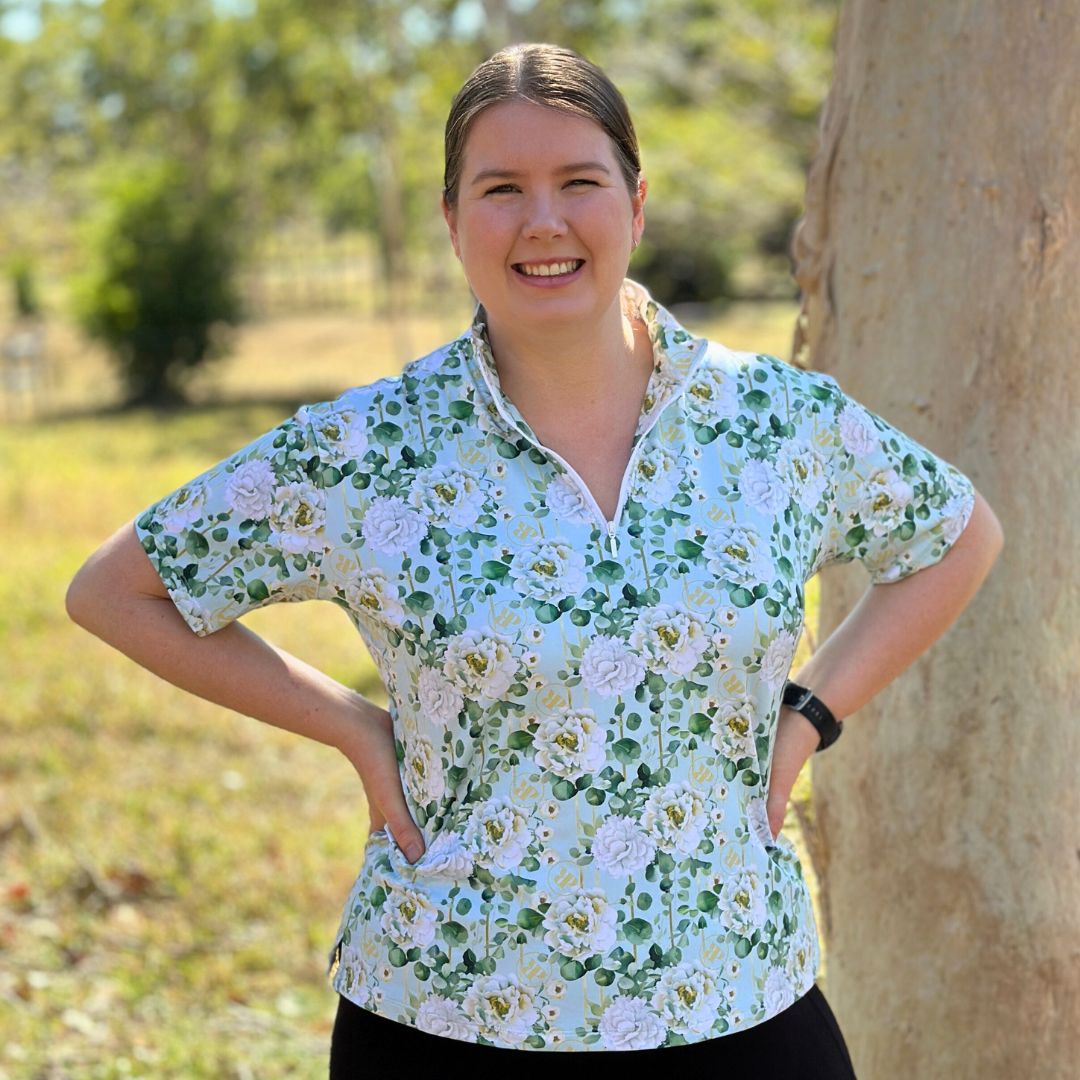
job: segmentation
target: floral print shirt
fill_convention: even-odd
[[[326,600],[342,608],[375,661],[387,691],[407,804],[427,843],[423,856],[410,865],[387,827],[370,834],[328,960],[332,988],[363,1008],[438,1036],[520,1050],[631,1050],[694,1043],[746,1029],[775,1016],[812,987],[821,957],[812,906],[799,858],[787,836],[772,837],[764,809],[778,711],[803,622],[805,582],[825,564],[859,559],[875,584],[895,582],[939,561],[955,542],[974,509],[974,490],[966,475],[845,394],[833,377],[692,335],[637,282],[625,279],[622,293],[647,324],[656,356],[614,520],[609,522],[571,465],[541,444],[500,386],[480,304],[466,332],[392,376],[309,406],[139,514],[134,529],[189,627],[205,637],[252,609],[280,601]]]

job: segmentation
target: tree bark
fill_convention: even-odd
[[[828,960],[827,992],[850,1046],[860,1080],[1073,1078],[1080,1046],[1080,658],[1079,429],[1077,424],[1080,252],[1075,221],[1080,203],[1080,22],[1074,5],[1004,0],[928,4],[911,0],[846,0],[838,24],[834,80],[821,117],[819,148],[808,177],[806,211],[793,240],[795,275],[804,297],[793,349],[795,362],[832,373],[848,392],[964,471],[994,507],[1006,535],[1005,549],[986,585],[951,630],[907,672],[847,723],[843,741],[813,764],[814,806],[825,854],[818,869],[826,899],[822,933]],[[823,572],[821,639],[839,623],[867,584],[860,570],[835,565]]]

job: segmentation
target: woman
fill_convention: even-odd
[[[444,211],[454,249],[479,304],[465,333],[391,377],[309,406],[139,514],[88,560],[68,591],[71,617],[150,669],[195,694],[341,749],[363,778],[373,827],[331,951],[329,974],[340,1001],[330,1049],[332,1077],[428,1048],[462,1065],[529,1051],[576,1051],[706,1066],[752,1065],[757,1077],[836,1078],[854,1075],[840,1028],[814,980],[820,955],[812,908],[794,848],[780,832],[791,787],[805,759],[837,737],[839,724],[938,638],[975,593],[1001,546],[997,520],[964,474],[846,396],[833,378],[693,336],[624,272],[644,227],[645,182],[625,101],[601,71],[571,51],[547,44],[505,48],[476,69],[454,100],[447,125]],[[236,624],[243,612],[276,601],[327,599],[344,609],[376,661],[391,703],[387,712]],[[807,579],[826,563],[859,558],[878,585],[925,573],[919,584],[874,591],[790,683]]]

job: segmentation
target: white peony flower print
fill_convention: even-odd
[[[267,519],[271,513],[276,476],[270,464],[263,459],[252,459],[240,465],[230,476],[225,487],[225,497],[228,508],[241,516],[241,520],[247,519],[258,521]]]
[[[422,806],[433,800],[441,799],[445,792],[446,788],[441,759],[437,750],[428,739],[416,735],[410,735],[406,740],[404,763],[404,780],[410,794],[415,802]]]
[[[605,730],[597,721],[594,710],[583,707],[561,707],[552,715],[541,720],[534,736],[533,747],[536,762],[546,770],[566,779],[576,779],[601,767],[605,760]]]
[[[514,555],[510,568],[510,573],[516,589],[523,595],[547,602],[576,594],[586,586],[585,559],[566,539],[552,538],[537,541],[520,550]]]
[[[771,691],[787,680],[797,645],[797,636],[786,628],[780,630],[769,643],[761,659],[760,671],[761,677]]]
[[[604,953],[615,945],[617,938],[617,906],[610,903],[602,890],[588,889],[575,889],[554,899],[543,918],[544,941],[551,950],[569,958],[583,960],[593,955]]]
[[[342,586],[345,598],[351,610],[369,617],[384,626],[399,628],[403,625],[405,611],[398,598],[396,590],[390,583],[386,574],[381,568],[373,567],[369,569],[360,569],[349,575]]]
[[[444,657],[444,670],[448,678],[468,697],[486,705],[503,696],[515,677],[518,665],[512,650],[512,639],[490,629],[484,630],[468,630],[449,639]]]
[[[655,407],[661,402],[667,400],[673,390],[677,389],[682,379],[681,373],[663,358],[660,362],[659,366],[655,366],[642,401],[642,409],[638,424],[637,431],[641,432],[647,424]]]
[[[483,1037],[493,1043],[519,1047],[532,1033],[532,1028],[539,1018],[539,1013],[534,1003],[533,993],[514,976],[506,973],[478,977],[466,993],[461,1006]]]
[[[475,865],[473,854],[463,836],[452,832],[440,832],[425,849],[419,859],[411,865],[411,870],[426,880],[433,879],[463,882],[473,875]]]
[[[683,472],[676,457],[660,443],[654,443],[645,448],[640,454],[633,470],[630,490],[632,495],[643,502],[658,505],[666,505],[676,493],[684,477]]]
[[[382,932],[404,949],[416,947],[424,948],[435,942],[439,908],[431,901],[423,890],[399,883],[382,875],[382,885],[387,894],[383,904],[383,912],[380,925]]]
[[[713,366],[702,366],[686,385],[685,400],[688,414],[700,424],[714,424],[723,419],[737,417],[739,410],[739,399],[736,382],[721,369]]]
[[[433,992],[423,999],[417,1009],[416,1016],[416,1028],[427,1033],[473,1043],[477,1041],[478,1026],[461,1009],[456,1002]]]
[[[410,503],[417,509],[423,512],[430,522],[440,526],[451,525],[463,528],[473,528],[482,512],[485,497],[482,479],[477,473],[454,465],[422,469],[414,479],[410,488]]]
[[[718,703],[715,713],[711,716],[712,744],[727,760],[735,761],[746,756],[755,754],[754,732],[755,716],[754,703],[749,699],[726,699]]]
[[[846,400],[844,407],[837,416],[837,424],[841,438],[841,443],[846,452],[857,459],[868,457],[880,448],[880,436],[872,418],[864,407],[852,400]]]
[[[727,579],[744,586],[750,586],[771,581],[776,571],[766,541],[753,526],[722,522],[709,532],[702,549],[702,554],[709,570],[715,577]]]
[[[652,793],[644,805],[640,818],[641,824],[660,849],[668,853],[677,852],[683,855],[693,854],[699,846],[710,820],[705,798],[702,793],[684,781],[666,785]]]
[[[747,937],[763,925],[767,917],[766,894],[760,875],[751,869],[741,866],[731,876],[726,878],[720,891],[718,911],[721,923],[727,929]]]
[[[299,554],[311,551],[321,551],[324,545],[323,534],[326,521],[325,492],[306,481],[281,485],[274,490],[272,507],[269,519],[272,544],[289,554]]]
[[[905,507],[913,500],[914,489],[894,468],[883,468],[876,470],[860,484],[855,502],[855,512],[868,533],[875,537],[885,537],[905,521]],[[854,525],[854,515],[850,514],[841,528],[845,531]]]
[[[611,1002],[600,1017],[599,1028],[600,1038],[605,1050],[653,1050],[663,1044],[667,1037],[667,1029],[659,1016],[651,1010],[642,999],[620,996]]]
[[[460,688],[450,681],[440,670],[427,666],[422,666],[417,681],[417,694],[421,710],[430,721],[441,726],[447,726],[456,720],[464,704],[464,697]]]
[[[339,466],[351,460],[360,460],[366,454],[370,444],[366,431],[364,414],[348,406],[341,406],[321,412],[314,411],[304,405],[297,413],[297,419],[311,424],[321,460],[327,465]]]
[[[375,978],[374,970],[357,948],[355,936],[351,944],[341,943],[340,968],[334,982],[340,982],[350,999],[362,1007],[368,1006],[375,998],[371,985]]]
[[[751,832],[765,845],[775,844],[772,834],[767,811],[767,798],[761,794],[749,798],[745,804],[745,820]]]
[[[524,858],[533,839],[527,815],[524,810],[507,797],[499,797],[480,804],[473,810],[465,830],[465,839],[475,857],[477,863],[487,867],[495,866],[501,869],[516,869]]]
[[[649,670],[663,674],[684,675],[690,673],[699,662],[709,645],[710,638],[706,627],[699,617],[687,609],[670,604],[660,604],[642,611],[633,624],[630,639],[631,648],[643,656]]]
[[[785,968],[794,984],[803,987],[813,976],[817,969],[819,961],[819,948],[816,936],[806,925],[800,925],[790,940],[786,959]]]
[[[209,487],[205,481],[196,481],[178,489],[163,505],[157,515],[167,533],[177,536],[205,514],[206,501],[209,496]]]
[[[738,487],[744,503],[749,509],[767,515],[776,515],[787,506],[790,496],[784,480],[770,462],[754,459],[745,462],[739,474]]]
[[[772,1017],[790,1006],[795,1000],[795,989],[787,973],[779,968],[771,967],[766,975],[763,997],[766,1017]]]
[[[361,525],[361,532],[366,542],[378,551],[391,554],[400,554],[416,546],[429,530],[427,520],[412,508],[399,496],[377,496],[372,501],[364,515]]]
[[[197,633],[206,633],[209,629],[209,623],[205,612],[196,599],[189,594],[177,591],[173,595],[174,603],[184,616],[190,625],[194,624]]]
[[[722,978],[697,962],[690,961],[665,970],[653,994],[652,1006],[670,1029],[682,1034],[705,1035],[725,1009]]]
[[[642,872],[655,858],[657,848],[656,841],[633,817],[611,814],[597,827],[592,844],[592,852],[596,865],[603,871],[614,876],[631,876]]]
[[[592,521],[594,514],[580,489],[565,473],[559,473],[548,483],[544,496],[546,504],[556,518],[569,523],[586,523]]]
[[[966,491],[962,493],[952,495],[942,507],[944,518],[942,525],[942,534],[946,543],[952,545],[964,530],[970,518],[974,508],[975,497],[973,492]]]
[[[794,440],[787,440],[782,445],[776,457],[775,468],[793,498],[805,510],[810,510],[818,505],[828,485],[829,479],[827,462],[821,453],[807,443],[799,443]]]
[[[598,1027],[603,1047],[609,1050],[632,1050],[657,1048],[663,1044],[667,1037],[667,1030],[661,1018],[642,999],[619,995],[605,1009],[600,1019]]]
[[[579,671],[584,687],[607,698],[630,692],[645,677],[646,669],[644,658],[632,649],[627,642],[613,636],[597,635],[592,638],[582,654]]]

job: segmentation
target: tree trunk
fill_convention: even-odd
[[[985,587],[946,635],[846,726],[844,740],[813,764],[814,802],[824,850],[822,934],[828,960],[827,993],[847,1037],[860,1080],[1073,1078],[1080,1049],[1080,762],[1078,532],[1080,437],[1077,422],[1080,251],[1074,222],[1080,205],[1080,22],[1074,5],[1000,0],[930,4],[909,0],[847,0],[839,21],[834,75],[793,253],[804,302],[793,350],[798,363],[834,374],[848,392],[964,471],[993,506],[1005,530],[1006,546]],[[823,572],[821,638],[839,623],[867,585],[861,569],[834,566]]]

